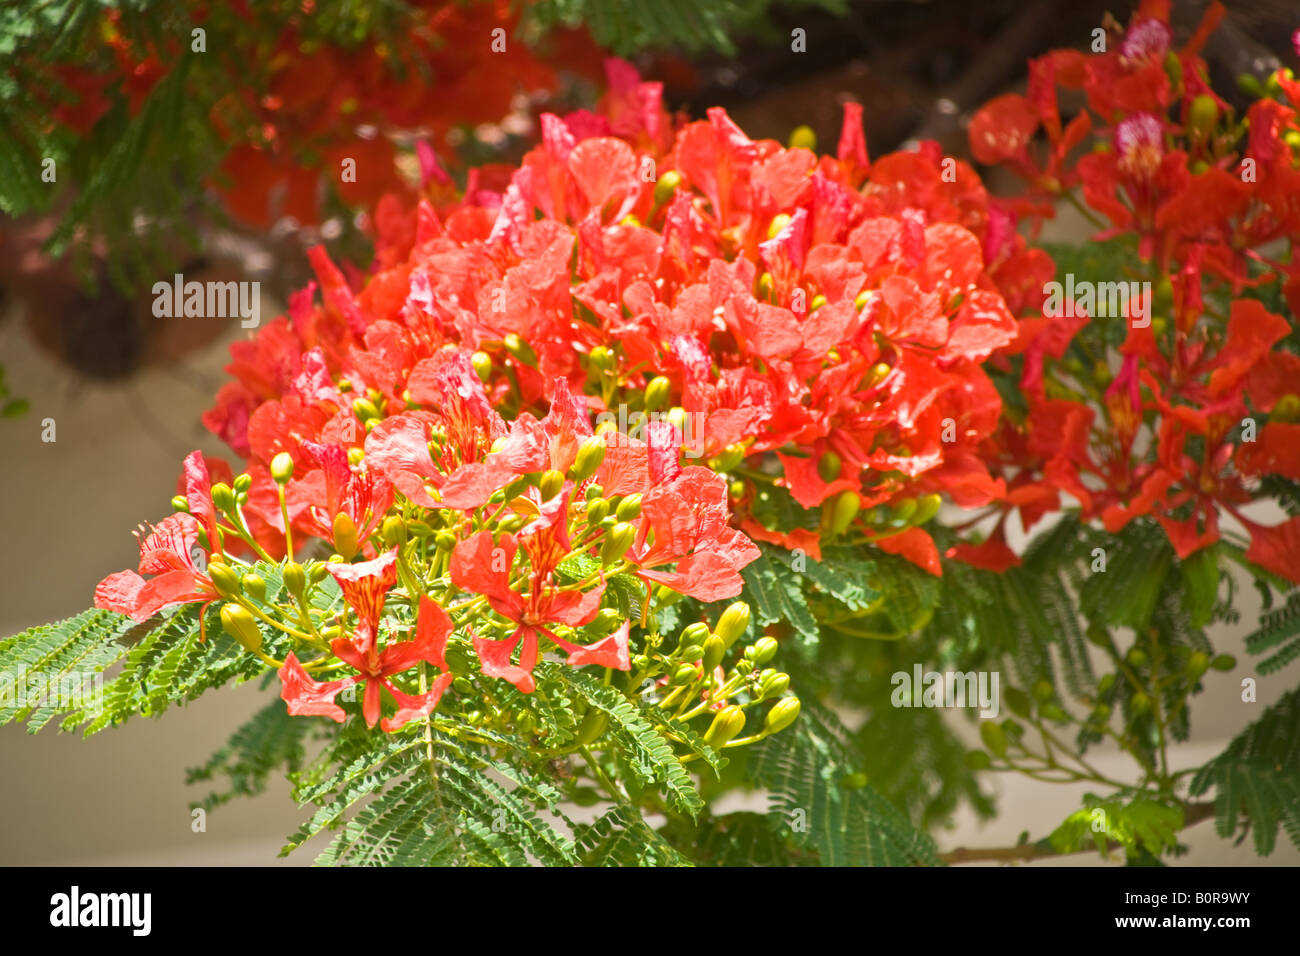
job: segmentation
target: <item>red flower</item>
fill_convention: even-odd
[[[282,683],[282,695],[290,714],[327,716],[341,723],[347,715],[334,699],[345,688],[364,682],[362,714],[369,728],[380,722],[381,689],[386,689],[398,704],[396,714],[382,719],[381,728],[387,732],[396,731],[410,721],[425,717],[433,711],[453,679],[445,660],[446,641],[453,628],[451,620],[442,608],[426,596],[421,596],[415,639],[389,644],[381,651],[372,643],[364,649],[345,639],[335,640],[332,644],[334,655],[357,670],[360,674],[328,682],[317,682],[309,676],[291,651],[278,673]],[[434,679],[429,690],[420,694],[409,694],[397,688],[389,678],[415,667],[422,661],[431,663],[444,672]]]
[[[98,608],[111,610],[128,615],[137,622],[146,620],[164,608],[203,601],[200,618],[207,606],[219,597],[210,577],[196,565],[196,557],[205,554],[198,545],[200,523],[193,517],[183,513],[169,515],[140,540],[139,574],[128,570],[109,575],[96,587],[94,605]],[[140,574],[157,575],[146,581]]]

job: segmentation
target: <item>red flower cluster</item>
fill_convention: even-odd
[[[1300,306],[1300,269],[1276,245],[1293,248],[1300,235],[1299,86],[1282,70],[1270,81],[1276,95],[1259,98],[1241,120],[1208,85],[1200,49],[1223,13],[1214,3],[1191,41],[1179,51],[1171,46],[1167,0],[1147,0],[1104,55],[1061,50],[1032,62],[1028,95],[1009,94],[990,103],[971,123],[971,148],[980,161],[1005,164],[1025,176],[1031,188],[1022,209],[1081,185],[1086,206],[1105,218],[1095,239],[1135,239],[1134,274],[1112,276],[1116,282],[1137,278],[1150,283],[1154,316],[1129,309],[1127,336],[1109,365],[1101,361],[1091,375],[1067,354],[1101,318],[1077,308],[1022,321],[1022,389],[1030,408],[1021,426],[1006,420],[989,456],[1008,473],[1007,509],[1018,509],[1025,529],[1059,506],[1062,490],[1079,502],[1084,518],[1099,517],[1111,533],[1147,513],[1161,521],[1178,555],[1185,557],[1219,538],[1221,514],[1234,516],[1250,533],[1249,560],[1300,582],[1300,518],[1266,528],[1242,513],[1262,475],[1300,480],[1300,356],[1277,347],[1292,336],[1291,324],[1253,297],[1278,289],[1293,314]],[[956,549],[961,556],[996,569],[1014,563],[999,526],[983,546]],[[1056,87],[1083,90],[1088,108],[1063,126]],[[1076,160],[1071,154],[1092,129],[1100,136],[1097,148]]]
[[[77,50],[76,59],[50,67],[58,88],[72,92],[72,102],[51,103],[51,116],[83,136],[111,109],[115,94],[125,97],[131,116],[139,112],[153,89],[189,55],[213,57],[229,75],[229,92],[214,104],[209,120],[228,147],[213,184],[231,214],[251,226],[266,229],[280,216],[291,216],[305,226],[319,223],[322,176],[327,176],[345,202],[360,207],[371,207],[384,193],[405,188],[395,164],[394,131],[441,139],[452,127],[496,122],[509,115],[519,91],[552,90],[559,84],[553,63],[584,73],[599,72],[598,53],[585,34],[559,30],[547,38],[548,53],[537,54],[514,39],[520,16],[505,3],[454,3],[443,0],[418,0],[403,16],[400,45],[378,35],[351,49],[321,40],[312,2],[252,3],[242,0],[214,8],[207,2],[190,2],[192,21],[210,33],[212,49],[195,54],[175,41],[162,48],[136,45],[122,36],[120,11],[106,12],[103,27],[111,64]],[[444,176],[424,141],[419,151],[423,177]],[[355,162],[355,175],[341,176],[343,160]],[[493,52],[494,41],[508,43],[508,56]]]
[[[455,203],[422,202],[409,214],[391,197],[374,214],[379,242],[376,270],[356,293],[320,250],[313,255],[325,303],[313,306],[311,288],[292,302],[290,313],[236,348],[231,383],[206,421],[238,451],[264,463],[282,449],[301,459],[301,439],[336,441],[359,421],[333,382],[343,378],[392,412],[429,401],[422,363],[448,341],[482,352],[493,405],[502,409],[541,409],[557,378],[586,393],[589,410],[616,417],[621,404],[653,420],[656,406],[676,405],[674,422],[690,453],[765,466],[734,471],[733,508],[751,534],[817,552],[819,538],[813,532],[766,528],[748,513],[758,482],[776,481],[807,509],[849,496],[855,506],[887,505],[915,495],[943,492],[965,506],[989,503],[1004,491],[977,454],[997,424],[1002,403],[980,364],[1018,339],[1014,313],[1050,269],[1042,254],[1026,249],[1009,216],[989,207],[984,189],[968,165],[942,157],[935,145],[868,161],[857,106],[848,107],[836,157],[749,138],[720,110],[674,131],[655,84],[641,83],[629,65],[609,62],[610,91],[601,112],[542,117],[542,140],[498,192],[474,187]],[[938,574],[938,554],[925,530],[868,531],[871,539]]]

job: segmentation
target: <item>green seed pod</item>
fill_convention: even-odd
[[[1237,663],[1234,656],[1226,654],[1222,654],[1214,657],[1210,663],[1210,666],[1217,671],[1229,671],[1235,668]]]
[[[859,512],[861,505],[861,499],[857,492],[850,490],[845,490],[836,496],[832,508],[829,529],[832,536],[842,534],[850,525]]]
[[[334,517],[333,524],[334,546],[336,550],[346,561],[350,561],[356,554],[359,547],[357,527],[351,517],[345,513],[341,512]]]
[[[252,614],[245,608],[237,604],[227,603],[222,606],[220,614],[223,626],[227,633],[248,651],[253,652],[260,650],[262,643],[262,635]]]
[[[722,660],[726,650],[726,646],[721,638],[716,635],[710,635],[704,643],[701,664],[703,671],[708,674],[718,667]]]
[[[619,522],[628,522],[640,516],[643,497],[641,493],[634,493],[623,498],[619,503],[615,512]]]
[[[1031,711],[1030,697],[1019,689],[1008,687],[1004,692],[1004,696],[1011,711],[1018,716],[1028,719]]]
[[[580,747],[588,746],[604,734],[609,722],[608,715],[603,710],[593,709],[587,712],[577,731],[575,742]]]
[[[1005,757],[1008,745],[1005,733],[1001,726],[991,721],[982,721],[979,726],[980,735],[986,749],[994,755],[1000,758]]]
[[[817,470],[820,477],[826,483],[832,482],[839,477],[842,469],[842,461],[839,455],[832,451],[826,451],[819,460]]]
[[[587,502],[586,512],[588,525],[593,526],[598,525],[609,513],[609,503],[606,499],[600,498],[596,498]]]
[[[751,617],[750,607],[745,602],[735,602],[724,610],[712,632],[721,639],[725,648],[730,648],[748,628]]]
[[[794,128],[791,132],[788,139],[788,148],[802,148],[816,153],[817,141],[815,132],[808,125],[801,125]]]
[[[684,663],[676,668],[671,679],[671,684],[675,686],[686,685],[694,682],[698,675],[696,668],[692,664]]]
[[[644,392],[644,410],[650,413],[668,404],[671,397],[671,381],[666,377],[661,375],[653,378],[646,385]]]
[[[1202,651],[1196,651],[1189,657],[1185,666],[1186,675],[1193,680],[1199,679],[1209,668],[1211,661],[1209,655]]]
[[[175,512],[184,513],[189,513],[189,507],[187,499],[184,496],[178,495],[171,499],[171,504]]]
[[[386,546],[390,548],[399,547],[407,542],[407,527],[397,515],[389,515],[383,522],[381,526],[381,536]]]
[[[1035,684],[1033,688],[1033,696],[1041,703],[1045,703],[1053,699],[1054,691],[1052,684],[1045,679],[1040,679]]]
[[[1219,118],[1219,107],[1214,97],[1208,94],[1201,94],[1194,99],[1188,111],[1188,126],[1203,138],[1211,133]]]
[[[1146,694],[1142,692],[1137,692],[1130,700],[1130,712],[1136,717],[1141,716],[1150,711],[1152,704],[1151,698]]]
[[[779,649],[778,641],[770,637],[763,637],[752,646],[753,654],[752,659],[756,665],[761,667],[773,659]]]
[[[790,726],[798,716],[801,710],[801,703],[798,697],[785,697],[778,701],[767,713],[764,724],[764,730],[769,734],[774,734]]]
[[[306,588],[306,575],[302,565],[290,560],[285,566],[282,574],[284,584],[289,593],[295,597],[301,597]]]
[[[926,524],[938,513],[942,504],[942,496],[936,493],[932,493],[923,496],[918,500],[917,509],[912,518],[912,524],[918,526]]]
[[[211,486],[211,494],[214,506],[221,512],[230,513],[235,510],[235,499],[233,490],[226,483],[219,482]]]
[[[550,469],[543,473],[538,485],[542,500],[549,501],[559,494],[565,484],[565,475],[558,470]]]
[[[601,552],[601,560],[603,565],[607,566],[612,565],[622,559],[634,542],[636,534],[636,528],[631,524],[624,522],[619,522],[607,532]]]
[[[250,573],[245,576],[243,580],[243,584],[244,592],[254,600],[260,602],[265,599],[266,591],[266,581],[259,575]]]
[[[659,176],[654,189],[654,206],[663,206],[671,200],[675,191],[682,183],[682,177],[680,173],[674,170],[669,170]]]
[[[604,438],[600,436],[591,436],[584,441],[580,447],[576,456],[575,461],[569,472],[569,477],[576,482],[580,483],[595,474],[603,462],[606,454],[606,446]]]
[[[294,463],[291,455],[287,452],[280,452],[272,459],[270,471],[274,481],[283,486],[292,478],[294,471]]]
[[[708,625],[702,622],[695,622],[684,628],[680,634],[678,642],[678,646],[685,646],[695,644],[702,645],[708,637],[710,633]]]
[[[990,756],[985,751],[977,750],[967,751],[963,758],[965,766],[970,770],[975,771],[987,770],[990,767],[992,762]]]
[[[744,729],[746,718],[742,708],[736,705],[730,705],[718,711],[704,736],[704,742],[714,749],[718,749],[737,736]]]
[[[537,357],[532,347],[517,334],[512,332],[507,334],[504,339],[504,344],[507,351],[520,362],[526,365],[535,367],[537,363]]]
[[[493,369],[493,363],[491,357],[486,353],[481,351],[477,351],[472,355],[471,362],[472,366],[476,374],[482,382],[486,383],[491,377]]]

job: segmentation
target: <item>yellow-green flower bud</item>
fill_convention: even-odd
[[[327,564],[318,562],[313,562],[307,572],[308,579],[313,584],[318,584],[330,575]]]
[[[471,362],[472,366],[476,374],[482,382],[486,382],[490,379],[493,369],[493,363],[491,357],[486,353],[482,351],[477,351],[472,355]]]
[[[225,483],[219,482],[211,486],[211,494],[214,506],[221,512],[230,513],[235,510],[235,500],[233,490]]]
[[[574,463],[569,472],[569,477],[576,482],[582,482],[595,474],[603,462],[606,454],[606,445],[603,437],[593,435],[585,440],[579,448]]]
[[[599,345],[591,349],[589,355],[590,363],[599,370],[604,371],[608,371],[612,369],[616,363],[616,359],[612,351],[608,347]]]
[[[1186,672],[1189,678],[1193,680],[1199,679],[1210,667],[1211,660],[1208,654],[1203,651],[1196,651],[1189,657],[1185,666]]]
[[[675,170],[669,170],[659,176],[654,189],[654,202],[656,206],[662,206],[671,200],[675,191],[682,183],[682,175]]]
[[[640,515],[643,497],[639,492],[624,497],[619,503],[615,513],[620,522],[631,521]]]
[[[701,665],[705,673],[710,673],[720,665],[727,647],[721,638],[715,634],[710,636],[704,641]]]
[[[291,560],[283,569],[283,581],[287,590],[295,597],[300,597],[306,589],[306,575],[303,566]]]
[[[436,546],[439,550],[449,552],[453,550],[457,543],[457,539],[455,535],[450,532],[442,531],[436,535],[435,540]]]
[[[578,746],[588,746],[603,735],[608,726],[608,715],[603,710],[593,709],[587,712],[576,733],[575,741]]]
[[[733,443],[725,448],[722,453],[715,457],[710,463],[712,470],[719,473],[730,472],[742,463],[745,457],[745,446],[740,443]]]
[[[591,484],[585,489],[584,496],[586,501],[590,502],[596,499],[603,497],[603,487],[598,484]]]
[[[753,645],[751,658],[756,665],[760,667],[772,660],[775,656],[779,648],[778,642],[770,637],[763,637]]]
[[[189,513],[189,507],[187,499],[184,496],[178,495],[171,499],[171,504],[175,512],[184,513]]]
[[[676,668],[671,679],[671,684],[675,686],[680,685],[684,685],[692,683],[699,674],[693,664],[687,663],[683,663]]]
[[[828,451],[821,456],[818,462],[817,471],[822,480],[827,483],[835,481],[840,475],[842,468],[842,461],[839,455],[833,451]]]
[[[895,524],[900,526],[908,524],[917,511],[918,503],[915,498],[908,497],[900,500],[894,505],[892,519]]]
[[[744,728],[746,720],[744,712],[740,706],[730,705],[718,711],[704,736],[704,742],[714,749],[718,749],[740,734]]]
[[[1201,94],[1194,99],[1188,111],[1188,126],[1202,137],[1208,136],[1213,129],[1219,118],[1219,107],[1214,97],[1208,94]]]
[[[750,607],[745,602],[735,602],[724,610],[715,627],[713,633],[720,638],[725,648],[730,648],[748,628],[751,617]]]
[[[1210,666],[1217,671],[1229,671],[1235,668],[1237,661],[1232,655],[1224,654],[1215,656],[1210,663]]]
[[[389,515],[383,522],[381,526],[381,536],[386,546],[390,548],[399,547],[407,542],[407,529],[401,518],[396,515]]]
[[[1286,393],[1277,399],[1269,415],[1269,422],[1292,423],[1300,418],[1300,397],[1294,393]]]
[[[636,532],[636,528],[628,522],[618,522],[607,532],[601,552],[602,564],[608,566],[620,561],[634,543]]]
[[[788,148],[802,148],[816,153],[817,143],[816,135],[812,128],[806,125],[799,125],[792,130],[788,138]]]
[[[942,504],[942,496],[936,493],[932,493],[923,496],[918,500],[916,512],[912,515],[912,524],[919,526],[927,523],[937,514]]]
[[[679,637],[678,646],[684,646],[694,644],[702,644],[707,639],[710,633],[708,625],[702,622],[696,622],[689,625],[683,629]]]
[[[252,614],[245,608],[236,604],[228,603],[223,605],[220,614],[223,626],[227,633],[248,651],[253,652],[260,650],[262,643],[262,635]]]
[[[696,662],[700,661],[703,655],[703,647],[699,644],[688,644],[680,647],[675,654],[682,660],[688,662]]]
[[[243,588],[245,593],[253,599],[260,602],[264,600],[266,593],[266,582],[260,575],[249,573],[243,579]]]
[[[238,574],[230,567],[223,563],[210,562],[208,566],[208,575],[212,580],[219,594],[224,597],[231,598],[240,594],[242,589]]]
[[[671,396],[671,381],[666,377],[661,375],[652,378],[645,388],[644,395],[644,407],[647,412],[654,411],[667,404]]]
[[[358,530],[352,518],[345,513],[341,512],[335,516],[333,523],[333,533],[335,550],[348,562],[356,555],[359,546],[358,537]]]
[[[588,502],[586,508],[587,521],[590,526],[598,525],[609,513],[609,502],[605,499],[599,497]]]
[[[557,495],[563,488],[565,481],[565,474],[555,469],[550,469],[542,474],[538,487],[543,501],[549,501]]]
[[[832,506],[829,530],[832,535],[838,535],[845,532],[859,512],[861,505],[861,500],[857,492],[850,490],[846,490],[837,495]]]
[[[376,405],[369,398],[357,398],[353,400],[352,406],[355,413],[362,422],[380,418],[381,414]]]
[[[510,333],[505,336],[504,345],[508,352],[523,364],[530,366],[535,366],[537,362],[537,357],[531,346],[516,333]]]
[[[767,734],[774,734],[790,726],[798,716],[801,710],[801,701],[796,697],[785,697],[778,701],[768,712],[765,719],[764,729]]]
[[[291,455],[287,452],[280,452],[272,459],[270,471],[274,481],[278,484],[283,486],[291,479],[294,473],[294,463]]]
[[[251,487],[252,479],[250,474],[242,473],[234,478],[233,485],[234,490],[238,493],[246,493]]]
[[[790,681],[789,674],[782,672],[776,672],[763,680],[761,684],[761,694],[763,698],[779,697],[788,689]]]
[[[788,213],[778,213],[771,221],[767,233],[767,240],[775,239],[780,233],[784,229],[788,226],[792,218]]]

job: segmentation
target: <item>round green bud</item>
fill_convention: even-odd
[[[744,728],[746,720],[743,709],[736,705],[730,705],[718,711],[704,736],[704,742],[714,749],[718,749],[740,734]]]
[[[250,572],[243,579],[243,588],[245,593],[252,599],[260,602],[264,600],[267,588],[265,580],[259,575]]]
[[[569,471],[569,477],[578,484],[594,475],[603,462],[606,454],[606,445],[603,437],[594,435],[584,440],[579,448],[573,465]]]
[[[562,491],[565,481],[565,475],[558,470],[550,469],[543,473],[539,482],[538,487],[543,502],[549,501]]]
[[[1148,663],[1148,656],[1144,651],[1137,647],[1133,647],[1127,652],[1126,659],[1130,665],[1136,668],[1142,668]]]
[[[744,461],[746,449],[742,443],[733,443],[725,448],[722,453],[717,456],[710,462],[710,466],[715,472],[722,473],[731,472]]]
[[[329,576],[328,564],[317,562],[313,562],[310,567],[307,573],[309,581],[313,584],[318,584]]]
[[[601,555],[602,564],[608,566],[620,561],[634,543],[636,535],[636,527],[626,522],[618,522],[606,534],[605,540],[602,546]]]
[[[482,382],[487,383],[491,377],[493,370],[493,363],[491,357],[486,353],[482,351],[476,351],[472,356],[471,361],[473,369]]]
[[[683,663],[676,668],[671,679],[671,683],[676,686],[689,684],[693,682],[699,674],[693,664]]]
[[[301,597],[306,588],[306,574],[301,564],[290,560],[285,566],[282,575],[284,584],[289,593],[295,597]]]
[[[1208,136],[1218,121],[1219,115],[1219,107],[1214,97],[1208,94],[1201,94],[1194,99],[1188,111],[1188,126],[1202,137]]]
[[[517,334],[512,332],[507,334],[504,339],[505,349],[516,359],[527,366],[535,366],[537,362],[537,357],[532,347]]]
[[[407,542],[407,529],[401,518],[396,515],[387,516],[381,526],[381,536],[386,546],[390,548],[399,547]]]
[[[601,498],[596,498],[587,502],[586,511],[587,521],[590,526],[598,525],[609,513],[609,504],[608,500]]]
[[[190,510],[187,499],[184,496],[178,495],[171,499],[171,504],[175,512],[184,513],[188,514]]]
[[[917,526],[924,525],[934,517],[940,509],[942,504],[942,496],[936,493],[930,493],[918,499],[917,508],[911,519],[912,524]]]
[[[222,606],[220,614],[223,626],[227,633],[249,652],[259,651],[262,645],[262,635],[252,614],[245,608],[237,604],[227,603]]]
[[[654,411],[668,404],[671,397],[671,381],[666,377],[661,375],[653,378],[647,384],[644,391],[644,407],[647,412]]]
[[[778,642],[770,637],[763,637],[752,646],[753,653],[751,658],[757,666],[762,666],[772,660],[779,650]]]
[[[223,597],[232,598],[240,594],[242,590],[239,576],[229,565],[213,562],[208,565],[208,573],[218,593]]]
[[[291,479],[294,473],[294,463],[291,455],[287,452],[280,452],[272,459],[270,471],[274,481],[278,484],[283,486]]]
[[[584,493],[585,499],[589,502],[603,497],[603,488],[598,484],[592,484],[587,487]]]
[[[710,635],[703,644],[703,652],[701,660],[701,667],[706,674],[710,673],[720,665],[726,650],[726,646],[721,638],[716,635]]]
[[[1185,671],[1189,678],[1195,680],[1202,676],[1209,668],[1211,661],[1209,655],[1202,651],[1195,651],[1188,659],[1185,666]]]
[[[725,648],[730,648],[736,641],[748,628],[751,617],[751,612],[748,604],[741,602],[735,602],[725,609],[714,628],[713,633],[721,639]]]
[[[798,697],[783,697],[766,714],[764,725],[765,733],[774,734],[790,726],[798,716],[801,710],[801,703]]]
[[[233,512],[236,508],[234,493],[230,486],[221,481],[211,486],[211,494],[214,506],[220,511],[227,513]]]
[[[806,125],[799,125],[792,130],[787,141],[788,148],[802,148],[816,153],[817,143],[816,135],[812,128]]]
[[[852,490],[844,490],[837,495],[832,506],[829,530],[832,536],[838,535],[846,531],[860,510],[861,500],[857,492]]]
[[[676,652],[676,655],[682,660],[688,662],[697,662],[701,660],[703,653],[703,646],[700,644],[689,644],[681,646]]]
[[[662,206],[671,200],[675,191],[682,183],[682,175],[675,170],[667,170],[659,176],[654,189],[654,202],[656,206]]]
[[[775,672],[763,680],[760,686],[761,696],[765,699],[779,697],[788,689],[790,682],[789,674],[782,672]]]
[[[1300,395],[1293,393],[1286,393],[1277,399],[1269,415],[1269,422],[1292,423],[1300,418]]]
[[[236,492],[241,494],[248,492],[251,487],[252,481],[251,474],[243,473],[235,477],[233,483],[233,487]]]
[[[616,510],[616,516],[620,522],[628,522],[640,516],[642,504],[643,494],[635,493],[625,497],[619,503]]]
[[[892,521],[897,526],[903,526],[909,524],[917,509],[918,503],[915,498],[908,497],[900,500],[894,505],[892,515]]]
[[[832,482],[839,478],[842,468],[842,459],[833,451],[828,451],[821,456],[818,462],[817,469],[819,477],[826,483]]]
[[[344,512],[339,512],[335,517],[332,524],[334,546],[337,553],[343,557],[345,561],[350,561],[356,554],[359,548],[358,530],[352,518]]]

